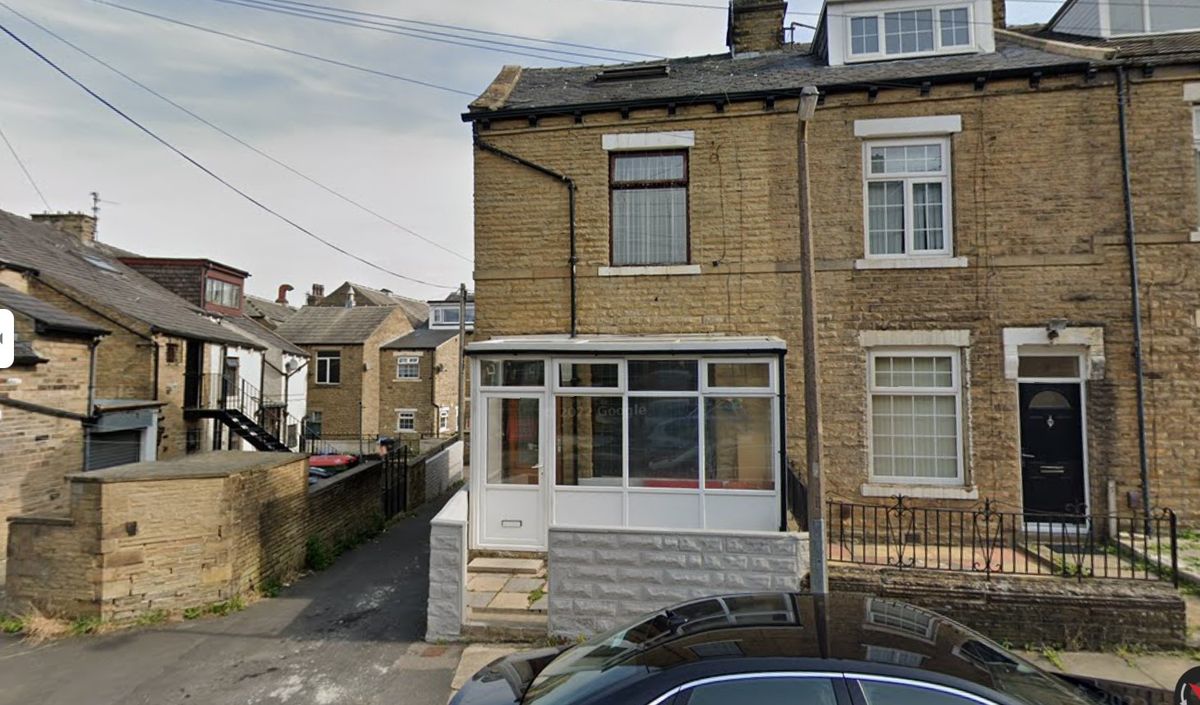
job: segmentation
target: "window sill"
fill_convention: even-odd
[[[1200,230],[1190,232],[1189,238],[1191,242],[1200,242]]]
[[[700,264],[683,264],[679,265],[637,266],[620,266],[600,267],[597,275],[603,277],[612,276],[639,276],[686,275],[697,275],[701,273]]]
[[[859,270],[876,269],[921,269],[944,268],[965,268],[969,265],[966,257],[899,257],[897,258],[867,258],[855,260],[854,268]]]
[[[417,382],[421,381],[420,378],[410,378],[404,377],[406,378],[395,378],[395,381],[400,382]]]
[[[865,483],[860,488],[861,494],[865,497],[893,497],[897,495],[916,498],[940,499],[977,500],[979,496],[978,488],[974,486],[965,487],[960,485],[881,484],[875,483]]]

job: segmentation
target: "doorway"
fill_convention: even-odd
[[[1023,502],[1026,523],[1084,523],[1088,501],[1086,471],[1084,394],[1082,381],[1020,381],[1019,386],[1021,459]]]
[[[483,482],[483,514],[481,544],[528,550],[544,550],[546,541],[546,494],[545,451],[542,395],[506,394],[501,396],[486,396],[482,440],[486,447]]]

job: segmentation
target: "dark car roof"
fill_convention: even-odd
[[[1007,705],[1068,705],[1088,702],[1075,692],[974,631],[937,613],[897,600],[856,593],[840,593],[819,598],[807,594],[763,593],[707,598],[674,607],[670,613],[678,625],[670,636],[660,636],[603,663],[599,670],[619,668],[630,674],[626,681],[615,686],[624,694],[652,685],[652,689],[684,684],[709,675],[771,671],[826,671],[899,677],[951,686]],[[644,635],[662,626],[646,622]],[[624,632],[636,641],[639,632]]]

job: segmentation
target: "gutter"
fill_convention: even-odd
[[[573,339],[577,334],[577,271],[576,236],[576,198],[577,186],[572,178],[485,142],[476,133],[473,144],[480,149],[537,172],[562,183],[568,188],[569,232],[570,302],[570,335]]]
[[[4,396],[0,396],[0,406],[6,406],[38,414],[79,421],[86,422],[94,419],[94,417],[45,406],[33,403],[10,398]]]
[[[1147,535],[1149,533],[1151,508],[1146,429],[1144,362],[1143,355],[1139,268],[1137,255],[1128,134],[1127,104],[1129,100],[1129,80],[1124,66],[1117,66],[1117,94],[1124,204],[1127,248],[1128,248],[1133,332],[1133,353],[1136,376],[1137,413],[1141,491],[1141,501]]]

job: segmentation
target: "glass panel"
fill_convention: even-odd
[[[885,13],[885,45],[887,54],[911,53],[933,50],[933,21],[932,10],[918,10]]]
[[[1030,401],[1029,406],[1030,409],[1044,409],[1067,410],[1072,408],[1070,401],[1064,395],[1059,392],[1051,390],[1046,390],[1037,393]]]
[[[942,170],[941,144],[925,144],[923,145],[906,145],[871,147],[870,154],[870,171],[872,175],[884,175],[914,173],[936,173]]]
[[[681,181],[685,178],[685,158],[683,154],[669,154],[667,155],[624,155],[615,157],[613,165],[613,181],[617,183],[626,182]]]
[[[851,19],[851,54],[872,54],[879,52],[878,17],[857,17]]]
[[[770,384],[770,363],[765,362],[757,363],[735,363],[716,362],[707,364],[707,382],[709,387],[730,388],[734,387],[745,388],[768,388]]]
[[[902,181],[871,182],[868,186],[868,225],[869,255],[904,254],[904,219],[905,215],[904,194],[904,186]]]
[[[1075,356],[1023,356],[1019,358],[1018,376],[1023,377],[1046,378],[1075,378],[1080,375],[1079,366],[1079,358]]]
[[[731,489],[772,490],[774,486],[772,428],[772,400],[768,398],[711,398],[705,398],[705,487],[709,489]]]
[[[630,485],[644,487],[698,488],[699,476],[698,398],[692,397],[654,397],[650,398],[629,398],[628,417]]]
[[[943,184],[938,183],[913,183],[914,216],[913,241],[913,251],[940,250],[944,248],[943,197]]]
[[[952,9],[945,9],[940,11],[941,32],[941,42],[944,47],[969,45],[970,41],[968,12],[967,8],[956,8]]]
[[[628,360],[628,388],[633,391],[696,391],[698,387],[698,362],[694,360]]]
[[[649,189],[620,189],[612,191],[612,205],[613,261],[615,265],[658,265],[686,263],[688,259],[687,246],[687,188],[653,188]]]
[[[948,693],[913,686],[864,680],[860,682],[868,705],[974,705],[975,701]]]
[[[619,363],[584,363],[558,362],[559,384],[563,387],[588,388],[614,388],[619,386]]]
[[[563,397],[556,397],[556,484],[591,486],[599,485],[618,486],[622,484],[623,417],[621,397]]]
[[[953,388],[953,362],[950,356],[876,356],[874,360],[876,387],[925,388]]]
[[[900,394],[874,394],[872,398],[872,433],[873,471],[876,476],[919,478],[954,479],[958,476],[957,405],[955,396],[908,395]]]
[[[692,690],[688,701],[689,705],[797,705],[834,705],[836,701],[830,681],[824,679],[774,677],[770,678],[750,678],[717,682],[699,686]]]
[[[492,484],[538,485],[539,481],[539,400],[531,398],[488,398],[487,403],[487,433],[486,472],[487,482]]]
[[[544,363],[539,360],[484,360],[481,364],[481,386],[544,386]]]

